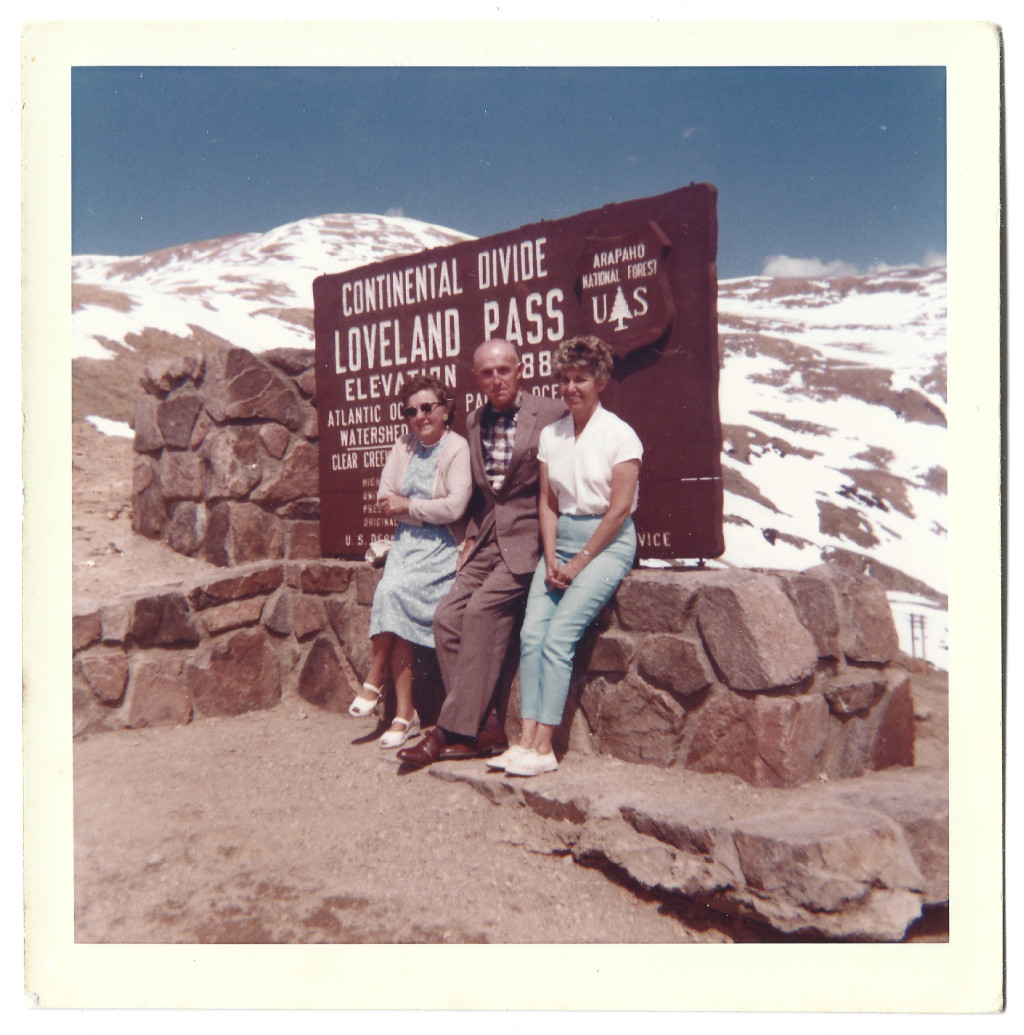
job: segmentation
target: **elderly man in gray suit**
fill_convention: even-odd
[[[565,403],[520,390],[522,367],[513,344],[494,338],[479,346],[474,353],[474,377],[489,401],[469,414],[467,422],[474,490],[467,512],[467,534],[454,586],[438,606],[434,619],[434,639],[446,695],[436,726],[418,745],[398,751],[399,760],[419,768],[440,760],[479,757],[504,751],[508,742],[496,713],[490,708],[504,660],[540,555],[538,514],[539,468],[536,450],[541,429],[566,414]]]

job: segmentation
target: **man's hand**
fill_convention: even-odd
[[[466,538],[459,547],[456,566],[456,571],[460,570],[463,566],[468,558],[475,544],[475,539]]]

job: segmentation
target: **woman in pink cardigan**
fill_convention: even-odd
[[[404,383],[401,392],[402,409],[411,431],[396,442],[382,471],[377,498],[382,511],[398,521],[382,578],[375,593],[370,624],[373,658],[362,689],[349,708],[351,715],[364,716],[375,710],[389,666],[396,693],[396,716],[380,740],[381,748],[397,748],[421,731],[413,699],[413,662],[415,645],[434,647],[432,622],[434,610],[454,580],[459,549],[464,539],[463,517],[473,489],[467,440],[449,429],[453,415],[454,397],[450,389],[434,376],[416,375]]]

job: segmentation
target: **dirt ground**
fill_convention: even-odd
[[[269,711],[169,728],[92,734],[75,742],[74,754],[75,938],[78,942],[149,943],[473,943],[647,943],[775,940],[770,932],[736,924],[682,901],[643,894],[599,870],[578,865],[562,852],[554,826],[525,809],[492,804],[469,786],[437,779],[426,771],[402,774],[392,752],[381,751],[373,738],[374,721],[330,714],[291,697]],[[131,533],[129,511],[132,453],[130,440],[99,435],[90,425],[75,422],[73,449],[73,593],[78,602],[101,603],[128,589],[193,577],[212,568]],[[948,701],[944,674],[913,677],[919,721],[918,764],[948,765]],[[704,778],[711,793],[733,793],[735,780]],[[916,939],[943,940],[932,918],[914,933]]]

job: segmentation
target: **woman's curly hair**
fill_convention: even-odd
[[[566,368],[578,368],[586,370],[599,380],[606,380],[610,377],[614,361],[614,355],[609,345],[596,336],[589,335],[570,338],[560,344],[552,359],[553,368],[556,374],[561,374]]]

